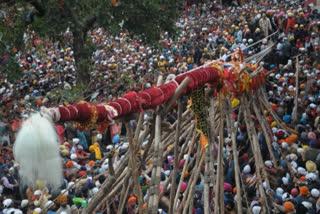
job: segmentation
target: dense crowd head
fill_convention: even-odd
[[[157,76],[182,73],[193,69],[213,60],[232,61],[230,54],[240,49],[245,57],[253,56],[274,43],[273,49],[259,64],[270,72],[265,88],[271,107],[288,127],[297,130],[296,134],[287,133],[266,111],[266,120],[272,131],[272,146],[278,162],[278,167],[273,166],[263,134],[259,133],[259,142],[269,177],[271,190],[264,182],[263,185],[268,196],[268,204],[262,200],[257,192],[256,168],[245,125],[239,120],[237,134],[238,154],[242,180],[248,205],[243,212],[261,213],[267,207],[280,213],[318,213],[320,209],[319,150],[320,120],[320,83],[319,30],[320,24],[319,13],[313,6],[305,5],[303,1],[293,2],[287,1],[278,3],[268,1],[261,3],[236,5],[222,9],[217,2],[204,3],[187,6],[177,20],[177,35],[162,34],[157,48],[149,46],[136,37],[131,37],[125,32],[115,35],[111,35],[102,29],[97,29],[89,33],[88,37],[98,49],[92,54],[92,69],[90,82],[87,89],[89,95],[87,100],[93,102],[108,102],[130,91],[139,91],[154,86]],[[47,189],[40,181],[36,187],[26,187],[20,182],[19,165],[14,162],[12,151],[15,136],[23,119],[42,106],[56,106],[69,98],[67,92],[76,87],[76,68],[71,46],[72,38],[67,30],[64,36],[68,47],[41,37],[32,32],[27,32],[23,38],[28,48],[23,51],[17,52],[16,59],[23,71],[23,77],[11,83],[6,80],[7,74],[1,74],[0,97],[1,118],[0,122],[1,162],[1,181],[0,190],[3,213],[39,213],[45,209],[50,213],[75,213],[87,205],[109,175],[109,159],[105,156],[114,150],[112,160],[115,168],[130,146],[122,122],[114,121],[105,133],[100,134],[95,130],[81,132],[68,122],[56,125],[61,144],[60,149],[63,165],[64,181],[60,191]],[[232,156],[231,139],[225,129],[224,148],[224,201],[226,213],[235,213],[237,201]],[[203,195],[204,185],[204,169],[202,169],[195,191],[193,213],[199,214],[204,213]],[[173,152],[168,152],[168,156],[162,167],[161,180],[162,188],[173,168]],[[191,178],[188,173],[181,174],[184,161],[188,157],[184,156],[179,162],[177,181],[183,176],[180,200]],[[139,178],[145,203],[148,195],[151,174],[142,173]],[[137,195],[130,195],[127,200],[126,213],[137,213]],[[55,97],[55,91],[62,87],[66,92],[62,99]],[[176,110],[169,113],[167,120],[172,123],[177,119]],[[114,213],[118,206],[119,198],[115,198],[111,207]],[[298,109],[294,108],[295,94],[298,89]],[[299,71],[297,88],[295,73]],[[168,197],[169,189],[161,189]],[[162,207],[158,212],[165,213],[166,208]],[[131,128],[135,127],[135,121],[130,121]],[[147,170],[153,163],[146,163]],[[253,57],[251,63],[257,63]],[[215,194],[211,194],[212,202]],[[191,153],[191,159],[196,154]],[[103,209],[96,211],[103,213]]]

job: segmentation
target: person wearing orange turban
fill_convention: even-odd
[[[294,204],[292,202],[288,201],[287,201],[285,202],[284,203],[284,211],[287,212],[291,212],[295,210]]]
[[[67,167],[70,168],[74,166],[73,162],[72,161],[68,161],[66,164]]]
[[[64,194],[62,194],[62,195],[58,197],[57,202],[58,204],[63,205],[65,203],[67,203],[67,196]]]
[[[299,191],[300,189],[300,194],[301,196],[305,196],[306,197],[308,195],[309,191],[307,186],[304,186],[300,187]]]
[[[135,213],[134,210],[135,212],[136,201],[136,197],[133,196],[128,199],[127,210],[128,213]]]
[[[128,199],[128,203],[136,203],[136,197],[133,196]]]

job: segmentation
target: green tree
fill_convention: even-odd
[[[125,31],[132,35],[138,35],[144,41],[148,43],[152,43],[158,40],[161,32],[164,31],[171,33],[175,33],[175,17],[176,11],[184,0],[4,0],[1,6],[3,11],[0,15],[5,18],[0,20],[0,43],[2,51],[0,53],[2,57],[6,55],[10,65],[14,63],[15,47],[19,50],[24,46],[22,38],[27,29],[35,31],[39,36],[47,36],[54,41],[63,41],[63,34],[68,28],[72,34],[72,44],[77,72],[77,82],[82,84],[87,83],[90,79],[89,67],[91,55],[94,48],[90,39],[87,35],[89,31],[95,28],[100,27],[112,34]],[[2,70],[9,69],[2,65]]]

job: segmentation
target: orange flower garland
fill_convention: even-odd
[[[98,112],[95,106],[88,102],[82,101],[78,103],[81,104],[86,104],[87,106],[90,111],[90,116],[88,120],[84,122],[74,121],[74,125],[80,130],[89,130],[95,127],[96,122],[98,118]]]

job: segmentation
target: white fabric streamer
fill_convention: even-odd
[[[15,159],[20,164],[21,172],[21,177],[23,184],[35,187],[38,180],[44,185],[50,188],[59,189],[62,182],[62,164],[59,152],[59,143],[57,134],[52,121],[47,117],[42,116],[40,113],[35,113],[23,123],[21,128],[17,135],[13,150]]]

